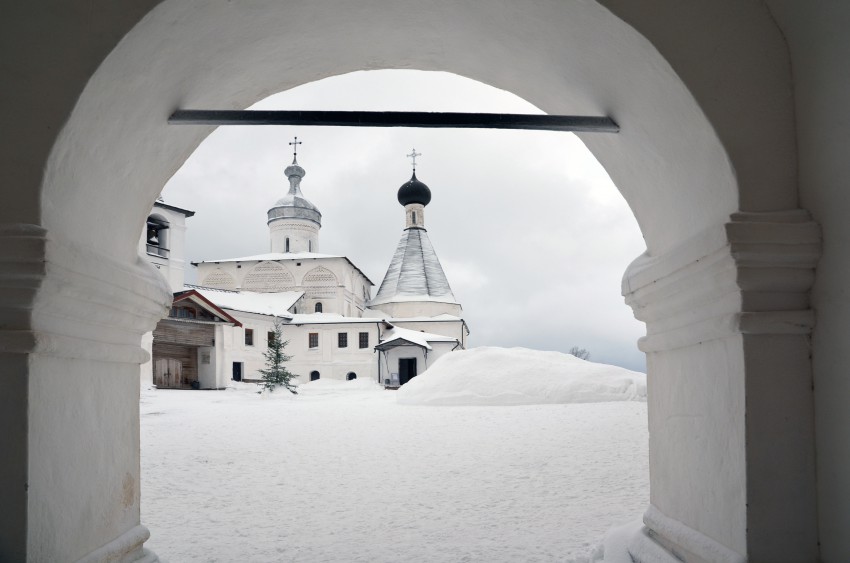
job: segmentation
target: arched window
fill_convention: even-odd
[[[320,380],[320,374],[319,372],[314,370],[310,374],[310,381]]]
[[[415,225],[416,225],[416,211],[412,212],[412,224]]]
[[[347,375],[347,380],[351,381],[352,380],[356,379],[357,377],[356,373],[352,372],[349,372]]]
[[[309,240],[308,243],[308,252],[312,252],[312,240]]]
[[[322,313],[323,311],[323,306],[321,302],[317,302],[315,305],[315,312],[318,313]]]
[[[288,253],[290,252],[290,241],[289,237],[286,237],[285,240],[285,252]]]

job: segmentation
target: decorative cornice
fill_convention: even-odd
[[[738,333],[747,334],[806,334],[814,327],[814,315],[809,306],[808,293],[814,281],[814,271],[821,249],[820,229],[803,209],[783,212],[757,213],[734,213],[726,224],[702,232],[662,256],[652,257],[645,254],[632,263],[624,276],[622,290],[627,303],[632,307],[636,318],[647,323],[647,336],[641,339],[638,346],[646,352],[677,348]]]

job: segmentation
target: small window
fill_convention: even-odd
[[[319,337],[318,333],[312,332],[314,333],[309,333],[308,338],[309,348],[318,348],[319,344]]]
[[[250,329],[246,328],[244,332],[245,332],[245,336],[244,340],[246,346],[253,346],[254,344],[253,331],[254,333],[253,329]]]
[[[360,332],[359,335],[359,348],[363,349],[364,348],[368,348],[369,346],[369,333],[367,332]]]
[[[322,313],[323,311],[323,306],[321,302],[319,302],[315,304],[315,312],[318,313]]]
[[[352,381],[350,380],[355,380],[357,377],[356,373],[352,372],[349,372],[347,375],[347,380]]]
[[[286,237],[285,240],[285,252],[288,253],[290,252],[290,241],[289,237]]]
[[[308,241],[308,252],[312,252],[312,240]]]
[[[272,346],[275,340],[275,332],[273,331],[268,331],[267,334],[267,343],[268,347]]]
[[[177,317],[178,315],[178,310],[177,308],[172,306],[170,310],[169,315],[171,317]]]
[[[416,225],[416,211],[412,212],[412,222],[415,226]]]
[[[320,379],[320,374],[319,372],[314,370],[310,374],[310,381],[314,381]]]
[[[338,347],[341,348],[346,348],[348,344],[347,333],[343,332],[339,333],[338,334]]]

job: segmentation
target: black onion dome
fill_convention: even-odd
[[[400,204],[404,206],[412,203],[416,203],[427,206],[431,199],[431,192],[427,185],[418,180],[414,172],[411,179],[400,187],[397,197]]]

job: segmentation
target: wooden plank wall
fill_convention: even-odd
[[[170,319],[163,319],[157,325],[153,333],[154,344],[159,343],[170,343],[193,346],[214,346],[214,325],[210,324],[201,324]]]
[[[193,323],[170,319],[163,319],[158,324],[153,333],[153,340],[152,355],[154,360],[158,358],[172,358],[181,361],[183,379],[190,381],[198,379],[197,348],[201,346],[214,346],[214,325]]]
[[[198,379],[197,355],[197,347],[184,346],[168,343],[158,343],[154,340],[152,352],[154,360],[161,358],[172,358],[181,361],[182,365],[182,379],[191,381]]]

